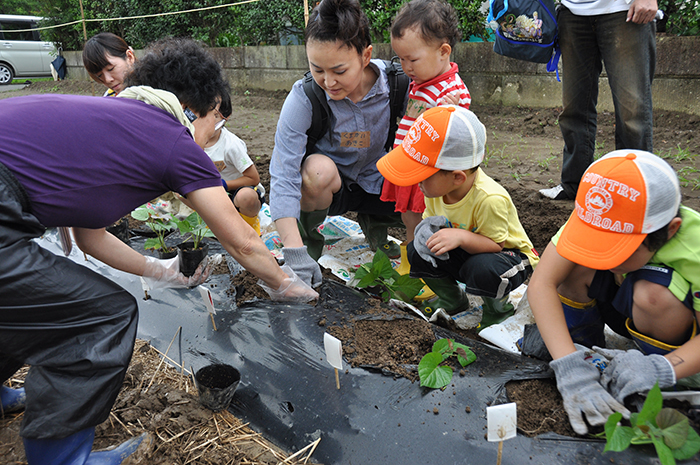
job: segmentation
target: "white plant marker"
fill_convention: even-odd
[[[497,460],[497,465],[501,465],[503,442],[504,440],[512,438],[516,436],[517,414],[516,403],[510,403],[487,407],[487,417],[488,429],[487,440],[490,442],[499,442]]]
[[[212,299],[211,293],[208,288],[203,285],[199,285],[198,289],[203,300],[206,308],[210,315],[213,326],[214,331],[217,331],[216,325],[215,323],[214,316],[216,313],[213,302],[213,297]]]
[[[144,292],[145,296],[145,300],[147,300],[150,298],[148,294],[148,292],[150,289],[150,287],[146,281],[143,277],[139,277],[140,280],[142,285],[142,288]]]
[[[337,389],[340,389],[339,378],[339,374],[338,370],[342,368],[342,346],[341,341],[328,333],[324,333],[324,346],[328,363],[334,367]]]

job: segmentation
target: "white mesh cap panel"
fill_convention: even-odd
[[[467,170],[479,165],[483,161],[485,149],[486,135],[485,127],[478,119],[474,113],[461,107],[456,107],[449,124],[441,152],[434,167],[446,170]]]
[[[647,202],[645,218],[641,233],[648,234],[661,228],[667,224],[675,217],[679,207],[681,198],[679,183],[676,173],[668,163],[661,159],[641,151],[631,151],[637,155],[638,166],[646,182],[647,194]]]

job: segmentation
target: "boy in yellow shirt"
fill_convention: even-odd
[[[509,293],[528,279],[539,258],[518,218],[516,209],[507,191],[479,168],[484,156],[486,135],[484,126],[471,111],[455,106],[440,106],[428,110],[417,119],[400,145],[378,161],[377,166],[384,177],[400,187],[418,183],[425,197],[426,208],[421,222],[416,229],[414,241],[408,244],[407,251],[412,277],[422,278],[438,297],[422,307],[423,313],[430,317],[438,307],[453,315],[469,308],[469,300],[457,281],[464,283],[468,293],[481,296],[484,301],[481,328],[501,321],[513,313],[513,306],[507,302]]]

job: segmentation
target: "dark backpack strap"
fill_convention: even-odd
[[[311,75],[311,71],[307,71],[304,76],[303,87],[306,95],[309,99],[312,105],[312,116],[311,125],[307,132],[307,144],[304,158],[313,153],[317,141],[325,135],[329,129],[329,123],[330,111],[325,93],[316,83]]]
[[[410,81],[410,78],[404,73],[400,64],[396,60],[396,56],[390,61],[385,60],[386,72],[388,78],[390,97],[390,124],[388,136],[384,147],[387,152],[391,150],[393,146],[400,119],[403,115],[405,109],[404,105]]]

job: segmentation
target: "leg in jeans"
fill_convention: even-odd
[[[652,128],[653,128],[651,87],[656,63],[655,22],[642,25],[626,21],[626,11],[614,14],[601,16],[598,21],[597,33],[599,46],[607,74],[615,109],[616,125],[615,133],[616,149],[639,149],[652,152]]]
[[[582,175],[593,161],[597,124],[597,114],[596,109],[599,87],[599,79],[602,69],[602,61],[596,34],[596,17],[576,16],[565,7],[561,7],[558,12],[559,30],[559,41],[562,53],[562,67],[563,111],[559,118],[559,122],[564,142],[561,184],[567,197],[574,199]]]

